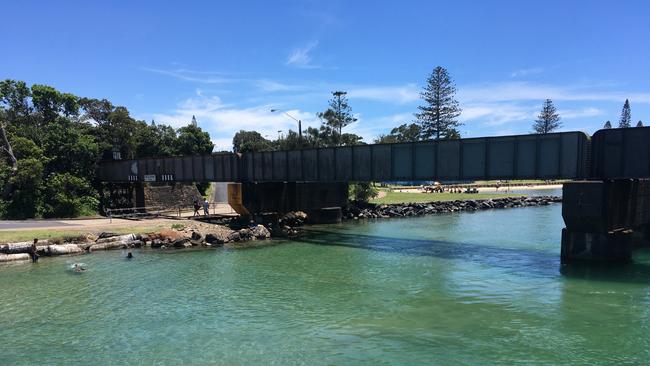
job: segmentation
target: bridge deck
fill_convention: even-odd
[[[599,130],[594,137],[593,148],[589,136],[580,132],[568,132],[537,135],[520,135],[406,143],[365,145],[285,151],[275,151],[239,154],[223,153],[200,156],[189,156],[102,162],[98,171],[99,179],[106,182],[152,181],[185,182],[213,181],[218,182],[322,182],[436,180],[443,181],[509,179],[574,179],[620,177],[650,177],[650,128]]]

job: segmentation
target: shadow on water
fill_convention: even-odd
[[[476,263],[486,266],[500,268],[527,275],[550,277],[561,275],[565,278],[628,283],[650,283],[650,264],[642,262],[618,263],[573,263],[569,265],[561,265],[559,254],[532,249],[508,248],[482,244],[403,238],[396,238],[335,232],[313,229],[305,230],[299,241],[305,243],[316,245],[345,247],[383,252],[422,256],[429,256],[444,259],[453,259]]]
[[[610,263],[606,262],[578,262],[560,266],[560,272],[565,278],[595,281],[603,281],[610,282],[631,283],[650,284],[650,262],[637,260],[635,261],[621,263],[619,262]]]
[[[395,238],[356,234],[333,232],[313,229],[309,229],[299,238],[300,242],[317,245],[345,247],[420,256],[427,256],[445,259],[457,259],[493,267],[503,268],[523,273],[546,277],[558,275],[559,257],[544,251],[515,249],[467,243],[403,238]]]

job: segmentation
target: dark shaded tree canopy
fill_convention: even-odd
[[[83,98],[67,93],[63,93],[50,86],[36,84],[29,87],[23,81],[5,80],[0,82],[0,185],[2,189],[2,198],[0,202],[0,218],[69,217],[96,213],[99,206],[101,185],[94,180],[97,162],[104,158],[112,158],[116,152],[122,159],[183,154],[209,154],[213,148],[209,134],[192,124],[177,130],[165,124],[151,124],[133,119],[126,108],[114,105],[106,99]]]
[[[264,138],[259,132],[255,131],[247,131],[241,130],[237,132],[233,138],[233,151],[236,153],[255,152],[272,150],[272,142]]]

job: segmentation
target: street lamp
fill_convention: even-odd
[[[294,117],[288,113],[282,110],[276,109],[271,109],[270,111],[271,113],[280,112],[297,122],[298,122],[298,125],[299,141],[302,147],[302,135],[301,124],[301,120],[298,119]]]

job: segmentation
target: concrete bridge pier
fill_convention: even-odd
[[[562,231],[561,258],[563,263],[582,260],[617,261],[627,261],[631,259],[632,252],[635,247],[648,244],[650,237],[650,179],[613,179],[601,181],[581,181],[565,183],[563,189],[563,202],[562,213],[566,226]]]
[[[341,208],[347,204],[348,198],[348,182],[325,183],[313,182],[276,182],[258,183],[248,182],[246,183],[236,183],[229,185],[229,203],[240,214],[254,217],[259,217],[273,213],[281,214],[299,210],[307,213],[311,223],[333,223],[341,221]]]

